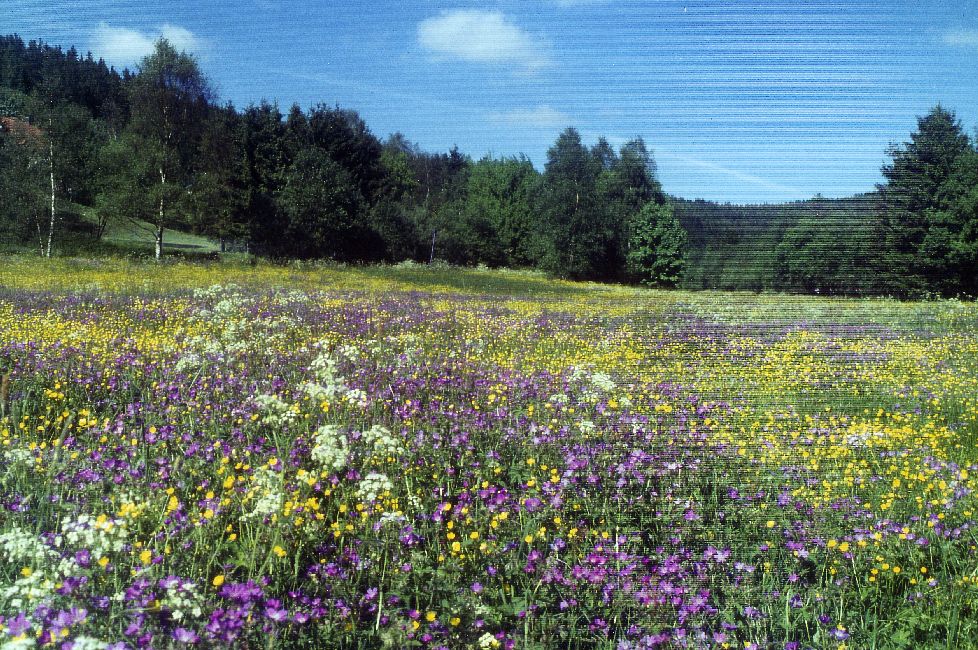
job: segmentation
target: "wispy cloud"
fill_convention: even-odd
[[[947,29],[942,34],[942,40],[945,44],[953,46],[961,46],[978,48],[978,29]]]
[[[532,70],[544,67],[551,63],[549,49],[543,41],[513,23],[501,12],[466,9],[462,10],[443,11],[439,16],[426,19],[419,23],[417,31],[419,45],[435,54],[477,63],[514,65]]]
[[[162,36],[168,40],[177,50],[198,53],[203,49],[203,41],[189,30],[181,26],[168,23],[161,25],[157,31],[146,32],[124,27],[113,26],[101,21],[94,32],[92,49],[95,54],[116,65],[131,65],[153,52],[156,40]]]
[[[805,190],[773,182],[762,177],[747,173],[694,157],[659,148],[656,150],[657,156],[678,161],[702,169],[727,176],[771,191],[800,196],[806,195]]]
[[[524,126],[544,128],[566,126],[571,123],[571,117],[547,105],[539,105],[533,108],[523,108],[502,112],[491,113],[489,117],[493,122],[515,126]]]

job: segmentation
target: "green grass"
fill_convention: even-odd
[[[116,221],[110,221],[102,237],[104,242],[138,250],[148,249],[152,250],[155,244],[154,231],[154,226],[147,222],[140,220],[121,219]],[[173,248],[190,252],[203,252],[207,253],[220,251],[218,244],[208,238],[173,229],[164,229],[164,249]],[[91,208],[82,208],[80,211],[85,221],[95,224],[96,219]]]

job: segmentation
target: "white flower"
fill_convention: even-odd
[[[406,451],[400,440],[392,436],[391,432],[386,428],[380,425],[374,425],[367,431],[363,433],[364,440],[368,446],[376,453],[387,456],[395,456]]]
[[[345,466],[348,458],[347,441],[336,425],[323,425],[317,430],[311,455],[312,459],[324,469],[338,471]]]
[[[351,389],[346,393],[346,397],[349,402],[361,408],[367,407],[367,396],[365,392],[359,389]]]
[[[254,486],[248,494],[252,497],[257,497],[255,504],[251,512],[244,515],[243,518],[261,518],[275,514],[281,510],[284,497],[282,490],[282,477],[264,466],[256,470],[254,476]]]
[[[290,422],[297,418],[298,414],[292,405],[282,400],[275,395],[265,394],[261,394],[256,396],[255,400],[265,413],[264,421],[272,426]]]
[[[371,472],[361,480],[357,492],[359,497],[366,501],[373,501],[381,494],[392,489],[393,485],[387,476],[375,472]]]
[[[84,636],[79,636],[74,639],[72,643],[72,650],[103,650],[108,647],[108,643],[92,637]]]

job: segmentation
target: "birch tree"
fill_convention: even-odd
[[[179,52],[164,38],[156,42],[155,51],[143,59],[131,86],[131,130],[151,148],[156,180],[151,191],[157,207],[153,221],[156,259],[161,259],[163,252],[165,229],[179,223],[179,200],[188,195],[194,179],[196,145],[204,128],[213,93],[193,56],[184,52]]]

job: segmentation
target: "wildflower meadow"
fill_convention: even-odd
[[[674,292],[554,281],[537,274],[402,266],[366,268],[13,259],[0,266],[0,647],[111,648],[685,648],[964,648],[977,646],[978,308],[972,303]]]

